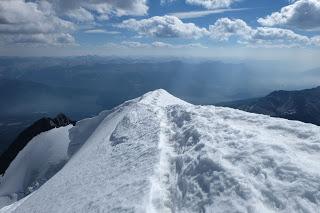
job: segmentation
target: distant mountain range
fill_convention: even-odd
[[[37,121],[20,133],[17,137],[9,147],[0,157],[0,174],[3,174],[6,170],[10,164],[15,158],[20,151],[36,136],[43,132],[45,132],[54,128],[63,127],[68,125],[71,124],[75,125],[75,121],[73,121],[63,114],[59,114],[54,118],[50,118],[46,117],[41,119]]]
[[[273,92],[266,96],[262,98],[251,99],[225,103],[219,104],[220,105],[238,109],[243,110],[249,112],[268,115],[275,117],[285,118],[291,120],[296,120],[317,125],[320,125],[320,86],[312,89],[301,90],[297,91],[277,91]]]

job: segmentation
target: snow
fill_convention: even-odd
[[[69,129],[71,129],[72,125],[54,129],[40,134],[31,140],[23,150],[21,151],[10,165],[1,180],[0,191],[0,197],[1,203],[8,203],[21,198],[35,190],[59,170],[68,159],[67,152],[69,144]]]
[[[99,114],[99,115],[95,117],[82,120],[78,122],[76,126],[69,131],[70,144],[69,145],[68,150],[68,154],[70,157],[77,152],[88,139],[92,134],[95,130],[109,113],[109,111],[104,111]]]
[[[28,199],[30,195],[27,196],[12,204],[6,206],[0,209],[0,213],[11,213],[17,208],[26,200]]]
[[[178,99],[163,90],[156,90],[136,99],[127,102],[111,111],[101,113],[96,117],[80,122],[71,131],[70,160],[59,172],[25,199],[10,206],[10,211],[15,213],[44,212],[120,212],[157,213],[176,212],[180,213],[197,212],[248,212],[252,213],[275,212],[318,212],[320,205],[320,127],[309,124],[264,116],[227,108],[208,106],[195,106]]]

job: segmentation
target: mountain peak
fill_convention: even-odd
[[[320,171],[319,161],[320,151],[319,147],[320,127],[312,125],[254,114],[232,109],[212,106],[194,106],[174,97],[164,90],[155,90],[94,118],[79,122],[70,131],[71,140],[69,148],[73,142],[74,135],[83,138],[84,142],[77,152],[70,156],[68,163],[52,178],[24,200],[10,206],[14,213],[35,212],[124,212],[150,213],[167,212],[276,212],[300,212],[304,211],[317,212],[319,204],[317,199],[318,193]]]
[[[160,106],[164,107],[170,105],[183,105],[188,104],[188,103],[174,96],[165,90],[163,89],[158,89],[153,91],[152,91],[145,94],[139,98],[139,103],[148,104],[155,106],[162,107]]]

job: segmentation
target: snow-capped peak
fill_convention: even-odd
[[[144,104],[148,104],[160,107],[165,107],[169,105],[176,105],[187,104],[187,102],[185,102],[178,98],[172,95],[165,90],[163,89],[157,89],[159,90],[152,91],[147,93],[139,98],[139,102]]]
[[[64,168],[30,196],[14,205],[5,208],[5,212],[109,212],[164,213],[169,212],[253,212],[317,212],[320,206],[319,183],[320,173],[320,128],[313,125],[273,118],[267,116],[252,114],[233,109],[208,106],[194,106],[174,97],[163,90],[156,90],[136,99],[129,101],[110,111],[105,111],[96,117],[79,122],[70,132],[72,151],[71,158]]]

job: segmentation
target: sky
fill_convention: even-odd
[[[256,58],[265,59],[281,59],[301,60],[307,63],[316,61],[320,54],[320,0],[120,0],[0,0],[0,55],[35,56],[57,56],[94,54],[101,55],[139,55],[156,56],[161,55],[219,57]]]

